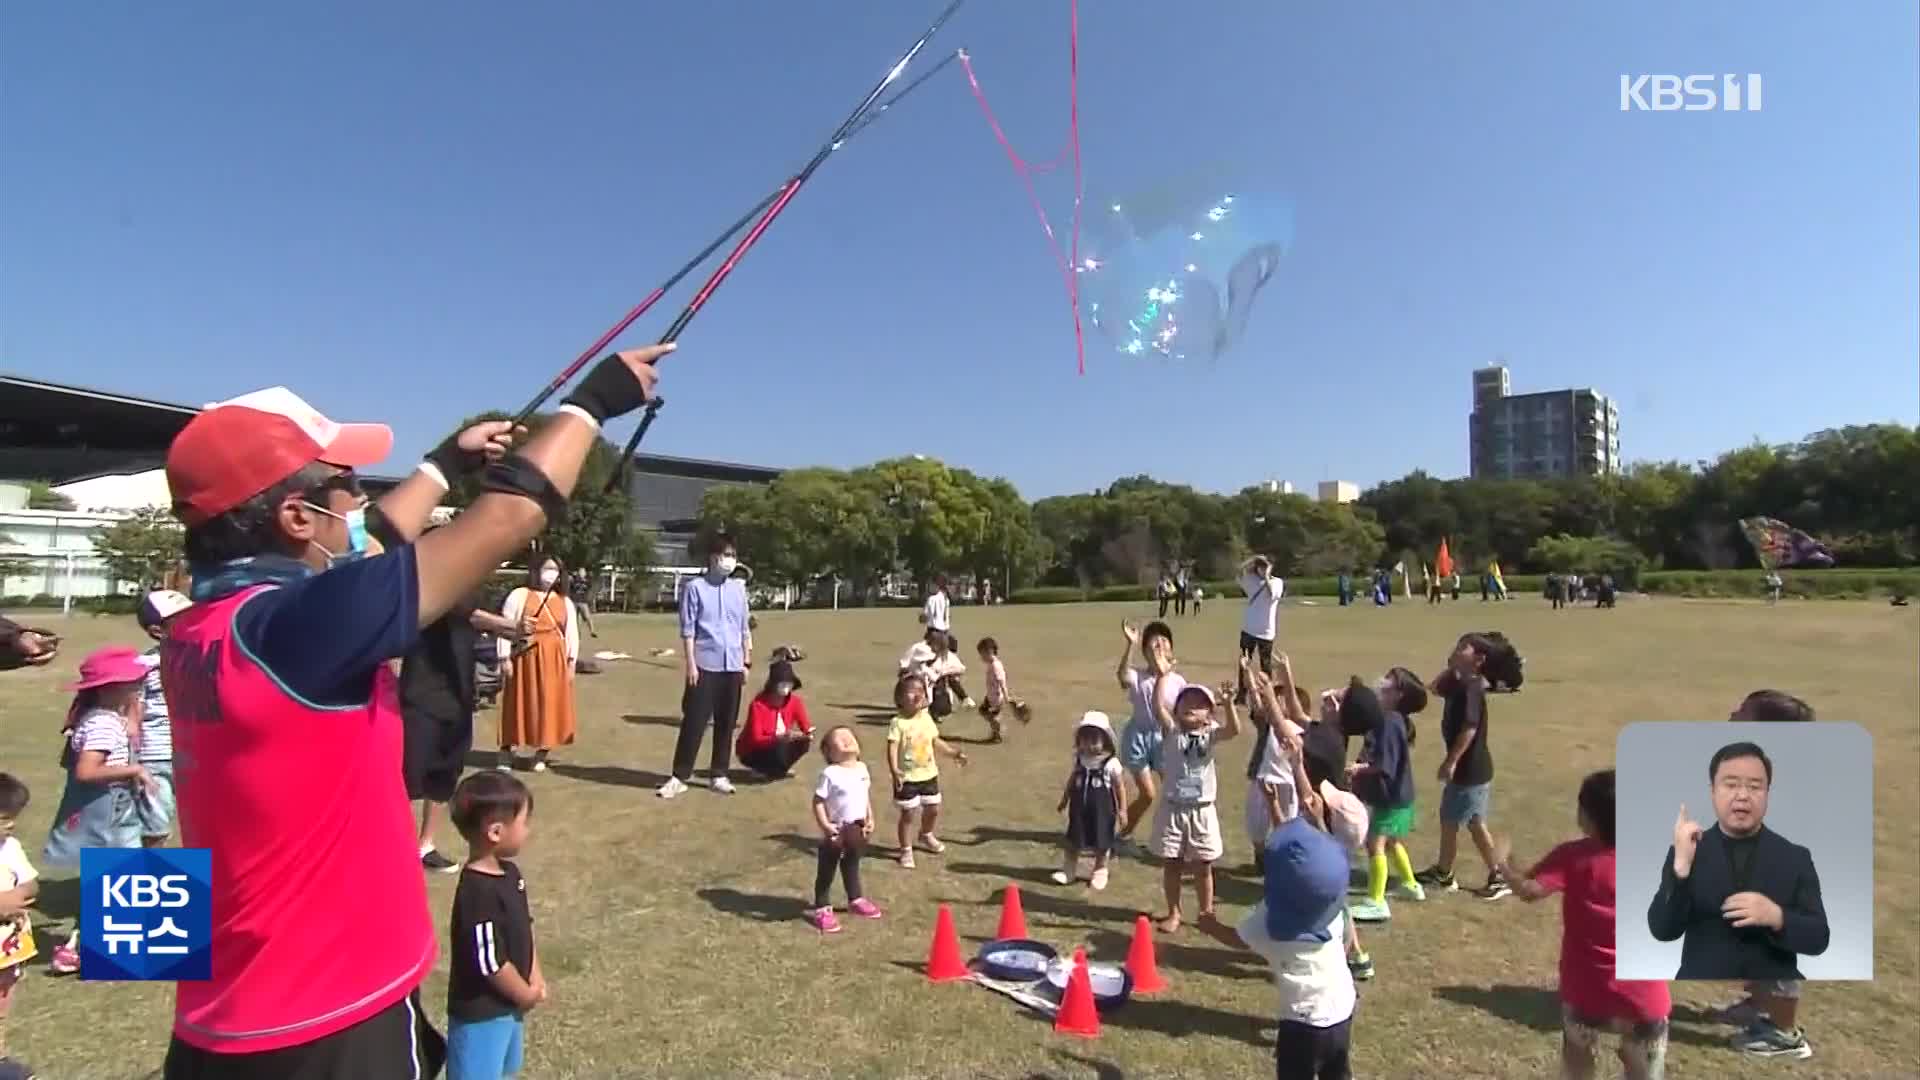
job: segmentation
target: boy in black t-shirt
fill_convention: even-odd
[[[1488,742],[1487,685],[1481,671],[1495,644],[1481,634],[1468,634],[1459,639],[1444,672],[1433,681],[1430,688],[1445,700],[1441,731],[1447,753],[1438,774],[1444,786],[1440,808],[1441,830],[1440,850],[1435,865],[1415,876],[1422,886],[1448,891],[1458,888],[1452,871],[1458,848],[1458,829],[1465,824],[1488,870],[1487,884],[1475,893],[1483,899],[1496,900],[1511,895],[1511,888],[1502,876],[1489,827],[1493,762]]]
[[[451,968],[448,990],[448,1080],[499,1080],[519,1073],[523,1061],[524,1013],[547,1000],[547,988],[537,956],[524,878],[510,858],[518,854],[527,839],[533,799],[525,785],[511,774],[490,770],[471,774],[456,787],[451,802],[451,817],[471,849],[456,889],[451,926]]]

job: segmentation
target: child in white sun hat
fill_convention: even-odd
[[[1074,734],[1074,761],[1057,809],[1068,814],[1063,866],[1051,876],[1056,885],[1068,885],[1077,879],[1079,860],[1083,855],[1092,858],[1091,887],[1095,890],[1105,889],[1108,877],[1108,864],[1114,847],[1117,828],[1123,812],[1122,774],[1110,719],[1103,712],[1089,711],[1077,723]]]

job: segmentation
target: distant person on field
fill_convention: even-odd
[[[1647,913],[1649,930],[1658,941],[1683,940],[1682,961],[1675,979],[1735,979],[1790,985],[1803,979],[1796,957],[1823,954],[1830,944],[1830,929],[1811,852],[1764,827],[1774,776],[1773,763],[1762,748],[1750,742],[1737,742],[1718,749],[1708,765],[1716,825],[1705,829],[1690,820],[1682,804],[1659,886]],[[1781,1028],[1771,1015],[1758,1018],[1734,1043],[1748,1056],[1808,1058],[1812,1050],[1800,1028]]]
[[[1192,614],[1196,617],[1200,614],[1205,597],[1205,591],[1203,586],[1196,582],[1192,589]]]
[[[826,763],[815,786],[811,803],[813,820],[820,833],[812,907],[807,920],[822,933],[837,933],[842,930],[829,899],[836,868],[841,876],[851,914],[870,920],[884,917],[881,909],[866,896],[861,879],[861,859],[877,823],[871,800],[871,777],[861,757],[861,748],[854,728],[842,725],[827,731],[820,748]]]
[[[1769,1023],[1775,1031],[1786,1032],[1801,1030],[1797,1020],[1798,1006],[1803,996],[1804,982],[1798,979],[1747,980],[1744,999],[1715,1011],[1717,1019],[1743,1029],[1736,1042],[1757,1040],[1768,1045],[1775,1041],[1763,1027]],[[1762,689],[1748,694],[1728,718],[1733,722],[1812,722],[1816,719],[1814,709],[1802,699],[1778,690]]]
[[[1388,670],[1374,687],[1353,676],[1345,689],[1329,694],[1329,706],[1337,714],[1339,729],[1345,736],[1362,735],[1364,740],[1359,760],[1347,769],[1350,787],[1366,806],[1369,822],[1367,839],[1368,881],[1366,898],[1351,905],[1352,918],[1365,923],[1388,922],[1392,916],[1387,900],[1389,865],[1400,875],[1400,896],[1416,902],[1425,901],[1424,887],[1417,880],[1405,842],[1415,823],[1415,782],[1411,751],[1418,733],[1412,718],[1425,708],[1429,695],[1417,676],[1404,667]]]
[[[734,539],[722,533],[709,540],[707,573],[684,582],[679,608],[685,679],[680,730],[675,747],[671,774],[655,794],[669,800],[686,792],[707,727],[714,728],[714,742],[710,757],[709,786],[714,793],[732,795],[735,789],[728,775],[734,733],[746,672],[752,662],[752,635],[746,586],[734,573],[739,564]]]
[[[960,680],[967,670],[958,653],[959,642],[952,633],[929,630],[927,643],[933,655],[918,669],[926,679],[930,700],[930,712],[936,723],[942,723],[958,708],[975,709],[975,703]]]
[[[27,785],[10,774],[0,773],[0,850],[0,1078],[29,1078],[33,1071],[7,1053],[6,1027],[17,985],[25,974],[25,963],[37,953],[29,912],[39,894],[39,876],[14,833],[20,816],[31,798]]]
[[[1422,886],[1451,892],[1458,887],[1453,874],[1460,827],[1465,827],[1489,871],[1486,884],[1474,894],[1484,900],[1498,900],[1510,895],[1510,889],[1499,873],[1490,829],[1491,787],[1494,776],[1494,762],[1490,748],[1488,686],[1482,671],[1495,645],[1481,634],[1464,634],[1449,657],[1447,667],[1428,687],[1445,701],[1441,732],[1447,752],[1437,776],[1444,785],[1440,805],[1441,838],[1436,862],[1418,876]]]
[[[1561,893],[1563,930],[1559,958],[1559,991],[1562,1007],[1562,1076],[1571,1080],[1587,1080],[1595,1076],[1597,1049],[1605,1034],[1619,1035],[1618,1055],[1628,1080],[1659,1080],[1663,1077],[1672,999],[1664,981],[1620,981],[1616,975],[1615,916],[1616,894],[1615,822],[1616,778],[1613,768],[1588,775],[1579,787],[1576,818],[1584,837],[1557,846],[1525,873],[1515,871],[1510,851],[1500,850],[1500,872],[1522,899],[1533,902]]]
[[[160,662],[160,645],[174,619],[193,605],[190,600],[176,591],[160,590],[146,594],[137,612],[137,624],[156,644],[140,656],[148,668],[142,691],[142,714],[135,754],[136,762],[148,770],[149,782],[141,793],[137,806],[143,847],[163,847],[171,835],[177,813],[173,779],[173,739]]]
[[[1096,891],[1105,889],[1119,820],[1124,812],[1122,771],[1110,722],[1104,712],[1090,711],[1084,714],[1074,730],[1074,760],[1056,811],[1068,815],[1062,867],[1050,876],[1055,884],[1066,886],[1077,880],[1081,857],[1091,859],[1090,887]]]
[[[80,663],[79,680],[68,688],[75,694],[66,717],[64,734],[66,743],[60,762],[68,776],[42,856],[50,868],[78,870],[84,848],[137,848],[142,846],[138,802],[152,787],[151,773],[135,761],[130,732],[140,729],[142,692],[149,670],[135,649],[115,646],[95,650]],[[65,944],[55,949],[50,968],[56,975],[79,971],[79,931],[77,925]]]
[[[798,692],[804,686],[790,661],[780,660],[770,664],[766,684],[749,704],[747,723],[739,735],[735,749],[739,762],[765,779],[776,780],[788,777],[796,763],[813,748],[813,730],[805,703]]]
[[[1162,881],[1168,912],[1156,922],[1162,933],[1173,933],[1182,925],[1181,898],[1183,877],[1193,876],[1200,917],[1212,916],[1215,900],[1213,866],[1225,853],[1217,809],[1218,785],[1217,753],[1219,745],[1240,735],[1241,720],[1229,686],[1222,686],[1218,697],[1202,684],[1190,683],[1180,687],[1163,679],[1154,687],[1154,712],[1162,733],[1158,765],[1166,787],[1155,820],[1154,852],[1162,861]],[[1246,682],[1251,683],[1254,661],[1243,655],[1240,666]],[[1224,721],[1215,718],[1223,710]]]
[[[1002,716],[1004,711],[1010,708],[1023,725],[1031,721],[1031,711],[1026,702],[1013,696],[1010,689],[1006,667],[1000,657],[1000,647],[995,638],[985,637],[977,643],[977,654],[982,664],[986,681],[985,695],[979,707],[980,714],[989,724],[991,742],[1001,742],[1003,737]]]
[[[952,633],[951,600],[948,580],[944,574],[939,574],[934,577],[920,617],[920,622],[930,631],[937,631],[943,634]]]
[[[582,569],[576,568],[570,578],[568,592],[583,627],[591,637],[598,638],[593,623],[593,583],[589,575]]]
[[[525,1014],[549,1000],[536,943],[525,878],[512,858],[520,854],[528,840],[534,796],[516,776],[491,770],[470,775],[456,789],[451,804],[453,821],[470,847],[453,899],[449,940],[452,953],[448,986],[447,1080],[496,1080],[517,1075],[523,1066]]]
[[[918,818],[918,841],[929,853],[940,854],[946,849],[935,833],[942,797],[936,751],[947,754],[964,767],[968,757],[941,738],[938,726],[928,710],[928,690],[924,677],[912,673],[900,677],[893,694],[897,713],[889,727],[887,738],[887,759],[894,801],[899,813],[897,825],[898,857],[902,869],[914,868],[913,828]]]
[[[1272,659],[1277,633],[1278,606],[1284,594],[1284,581],[1273,573],[1273,562],[1265,555],[1256,555],[1245,562],[1241,568],[1240,585],[1248,599],[1239,645],[1242,656],[1257,658],[1257,669],[1268,675],[1272,674]],[[1233,696],[1237,705],[1243,705],[1247,702],[1248,685],[1243,675]]]
[[[1121,688],[1127,693],[1131,707],[1130,717],[1119,738],[1121,764],[1134,784],[1134,795],[1118,831],[1122,841],[1139,827],[1158,796],[1160,786],[1158,764],[1162,733],[1152,705],[1159,682],[1172,684],[1176,694],[1187,682],[1175,669],[1172,632],[1167,623],[1156,621],[1139,630],[1132,622],[1123,623],[1124,648],[1115,674]],[[1145,664],[1137,669],[1131,663],[1137,647]]]
[[[552,749],[573,744],[577,731],[575,680],[580,648],[578,611],[564,588],[564,568],[557,558],[546,556],[531,560],[526,584],[509,593],[500,612],[507,624],[518,628],[518,635],[498,637],[497,652],[503,679],[499,719],[497,768],[511,772],[519,746],[533,749],[532,771],[545,772]]]

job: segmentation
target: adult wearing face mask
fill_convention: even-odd
[[[579,616],[565,585],[564,568],[558,559],[546,557],[531,561],[527,584],[510,592],[503,605],[502,616],[520,629],[519,640],[500,638],[498,646],[502,679],[498,769],[512,771],[517,747],[530,747],[536,751],[530,768],[536,772],[546,772],[551,748],[572,744],[576,731],[574,677],[579,651]]]
[[[751,665],[752,644],[745,582],[734,576],[739,565],[735,543],[729,535],[719,533],[708,544],[709,562],[707,573],[684,583],[679,608],[685,675],[681,723],[670,777],[657,790],[658,797],[669,800],[686,792],[707,726],[715,728],[709,775],[709,788],[718,794],[732,794],[735,789],[728,776],[731,761],[732,737],[737,721],[745,673]]]
[[[222,1080],[266,1076],[322,1080],[416,1080],[439,1073],[445,1043],[422,1016],[418,987],[435,965],[437,937],[402,773],[403,728],[391,662],[564,510],[603,422],[639,410],[651,396],[658,348],[606,357],[568,395],[557,416],[519,450],[504,457],[510,422],[479,423],[448,440],[378,504],[399,544],[371,555],[365,520],[368,504],[352,472],[386,458],[393,436],[383,425],[336,425],[283,387],[209,407],[187,424],[169,449],[165,470],[193,572],[193,607],[177,617],[160,649],[175,748],[175,778],[183,846],[211,851],[211,980],[178,983],[172,1040],[162,1073],[166,1080]],[[450,525],[419,535],[452,481],[480,471],[482,493]]]

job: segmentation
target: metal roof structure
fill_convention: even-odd
[[[101,476],[136,473],[163,467],[167,446],[201,408],[0,373],[0,478],[46,480],[58,485]],[[731,462],[636,453],[631,472],[638,502],[651,502],[658,498],[643,477],[664,477],[712,483],[769,483],[784,470]],[[363,476],[366,486],[379,493],[398,482],[395,478]]]

